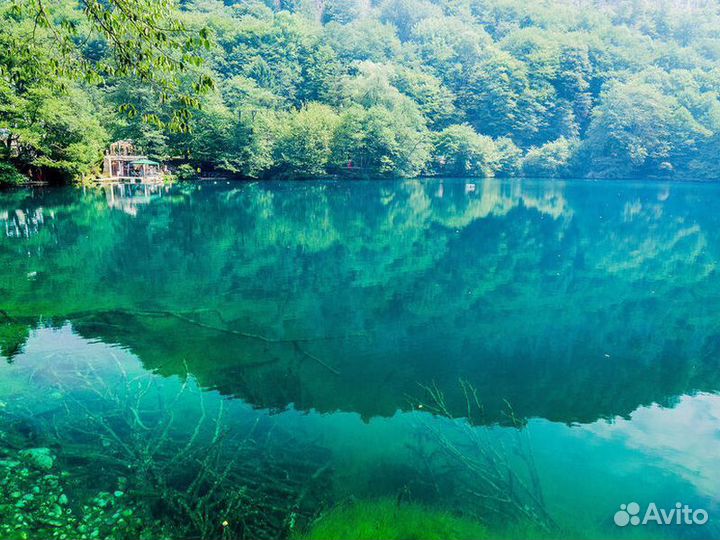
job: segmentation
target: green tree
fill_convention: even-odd
[[[448,176],[493,176],[501,167],[501,156],[493,140],[489,137],[480,135],[469,125],[451,125],[435,136],[433,158],[433,168],[436,173]]]
[[[324,27],[324,34],[326,39],[343,63],[347,64],[354,61],[368,60],[380,63],[393,60],[401,54],[401,43],[396,33],[395,27],[371,18],[365,18],[345,24],[330,23]]]
[[[318,99],[329,99],[337,85],[338,67],[334,51],[322,42],[320,26],[297,15],[281,12],[267,18],[241,17],[230,31],[219,37],[222,45],[226,50],[225,76],[241,76],[254,80],[258,86],[286,99],[287,104],[299,107],[305,102]]]
[[[385,0],[380,4],[381,16],[381,21],[393,24],[397,29],[400,39],[407,40],[416,24],[425,19],[430,19],[442,16],[442,11],[441,7],[428,0]]]
[[[594,111],[583,150],[587,157],[588,174],[595,176],[670,176],[683,169],[689,157],[695,155],[698,143],[712,134],[698,124],[687,109],[681,105],[675,97],[665,95],[653,87],[643,83],[616,83],[604,92],[600,103]]]
[[[381,175],[416,176],[423,171],[430,157],[429,133],[422,118],[416,110],[400,107],[389,109],[382,105],[376,105],[367,109],[357,106],[352,107],[341,115],[341,121],[333,145],[333,163],[336,169],[367,175]]]
[[[82,80],[92,83],[101,83],[111,78],[131,77],[159,87],[164,99],[176,99],[179,105],[172,112],[172,126],[185,131],[189,126],[190,108],[199,105],[198,94],[212,87],[214,81],[207,74],[190,69],[202,65],[202,57],[196,54],[198,47],[210,47],[210,37],[207,30],[189,31],[180,17],[174,0],[109,0],[102,2],[91,0],[80,0],[80,9],[74,9],[70,2],[52,2],[45,0],[13,0],[0,9],[0,20],[3,26],[21,23],[32,30],[21,35],[33,37],[29,40],[21,37],[9,41],[9,49],[0,69],[6,71],[11,68],[19,78],[32,78],[38,76],[32,68],[17,70],[14,59],[25,56],[30,52],[40,50],[46,58],[45,68],[49,71],[49,78]],[[187,72],[193,76],[190,92],[186,92],[177,75],[181,72]],[[87,47],[99,41],[104,43],[105,54],[95,57]]]
[[[555,141],[549,142],[539,147],[534,147],[529,150],[523,158],[521,166],[523,174],[527,176],[546,177],[566,176],[569,172],[570,164],[574,154],[574,146],[573,142],[563,137]]]
[[[0,8],[0,157],[24,174],[66,179],[91,175],[103,152],[96,141],[131,138],[142,151],[161,161],[177,157],[197,166],[253,177],[367,173],[389,175],[446,174],[435,160],[428,166],[433,144],[452,167],[468,174],[523,174],[703,178],[720,178],[720,165],[715,157],[720,126],[720,53],[716,33],[720,12],[711,4],[681,10],[676,0],[656,4],[591,0],[577,4],[560,0],[531,4],[517,0],[255,0],[235,3],[218,0],[108,0],[97,4],[87,0],[8,0]],[[61,96],[78,100],[77,118],[70,118]],[[497,159],[484,161],[491,140]],[[601,1],[601,11],[587,8]],[[78,134],[83,125],[89,136]]]
[[[413,100],[417,104],[420,111],[427,119],[430,127],[434,129],[439,129],[458,119],[461,115],[455,106],[454,101],[455,97],[449,89],[436,77],[417,68],[406,68],[402,67],[397,69],[392,77],[392,83],[398,90]]]
[[[27,182],[27,177],[21,174],[13,164],[5,161],[0,161],[0,186],[6,185],[7,186],[15,186],[22,185]]]
[[[312,103],[287,117],[287,121],[280,134],[275,150],[275,162],[280,171],[291,176],[300,177],[324,175],[331,156],[331,144],[337,127],[339,123],[339,118],[329,106]]]
[[[12,160],[18,168],[38,180],[65,181],[82,178],[97,172],[101,156],[109,136],[95,113],[96,106],[82,90],[72,85],[62,92],[51,86],[42,88],[36,86],[28,90],[21,101],[24,114],[15,118],[13,128],[5,132],[10,144],[5,151],[7,158]]]
[[[527,68],[524,64],[507,53],[496,49],[487,50],[486,57],[468,75],[467,81],[460,93],[458,100],[460,107],[464,110],[467,121],[479,132],[495,137],[506,136],[523,141],[532,140],[545,121],[543,105],[532,94]]]

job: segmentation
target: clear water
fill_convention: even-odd
[[[482,524],[489,536],[593,538],[720,538],[720,314],[720,212],[720,185],[636,183],[477,180],[421,181],[219,183],[190,186],[31,190],[0,193],[0,394],[0,453],[8,459],[21,448],[50,448],[73,500],[121,488],[141,511],[187,535],[232,538],[299,536],[339,506],[390,497],[398,505],[417,504]],[[677,501],[709,512],[706,525],[615,526],[613,514],[630,501],[671,509]],[[207,522],[190,524],[190,513],[161,499],[177,495],[202,506]]]

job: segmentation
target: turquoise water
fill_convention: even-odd
[[[437,511],[483,527],[488,537],[627,538],[720,538],[720,395],[720,284],[717,266],[720,256],[720,185],[686,183],[461,180],[420,181],[220,183],[169,187],[129,186],[101,190],[53,189],[0,193],[0,454],[11,474],[28,467],[28,483],[2,491],[10,507],[43,464],[28,458],[27,448],[47,449],[67,496],[68,515],[81,516],[99,505],[98,536],[133,537],[132,520],[113,516],[129,509],[153,525],[146,537],[275,538],[312,534],[313,528],[337,518],[337,510],[390,499],[396,513],[419,504],[431,517]],[[677,501],[708,513],[706,524],[616,526],[612,517],[629,502],[672,509]],[[35,502],[5,513],[0,515],[17,534],[79,524],[49,525]],[[102,506],[97,493],[118,493],[121,501]]]

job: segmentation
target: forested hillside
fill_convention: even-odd
[[[550,176],[720,179],[720,5],[717,1],[573,0],[312,0],[186,1],[114,0],[105,5],[91,0],[5,0],[0,9],[0,173],[6,182],[18,182],[25,176],[66,181],[95,175],[105,146],[114,139],[132,139],[151,157],[166,162],[189,164],[204,171],[250,177],[377,176]]]

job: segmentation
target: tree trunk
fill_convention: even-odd
[[[324,16],[325,8],[325,4],[326,4],[325,0],[316,0],[316,18],[317,22],[322,23],[323,18]]]

